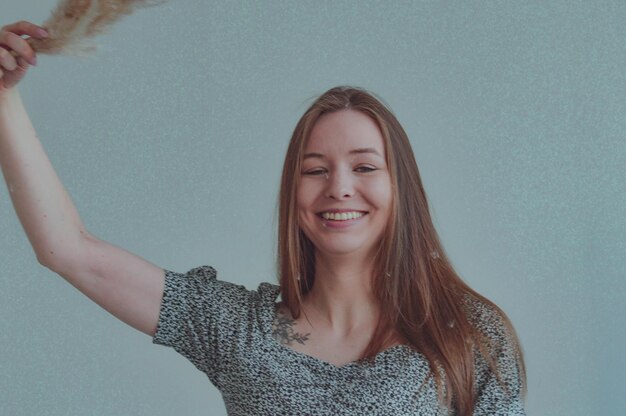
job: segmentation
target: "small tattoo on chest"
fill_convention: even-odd
[[[272,335],[277,341],[284,345],[291,345],[294,341],[304,345],[307,340],[309,339],[310,333],[304,334],[304,335],[294,330],[295,321],[280,310],[276,312],[276,317],[272,325]]]

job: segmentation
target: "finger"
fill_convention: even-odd
[[[16,34],[12,32],[3,30],[4,31],[0,31],[0,44],[5,45],[27,59],[27,61],[34,65],[36,64],[35,53],[26,40],[22,38]]]
[[[9,31],[14,33],[18,35],[27,35],[36,38],[44,38],[48,36],[47,32],[45,28],[26,21],[20,21],[3,27],[2,30]],[[2,42],[1,38],[0,42]]]
[[[26,59],[20,56],[20,57],[17,58],[17,64],[21,69],[26,70],[29,66],[29,64],[26,60]]]
[[[15,71],[13,70],[17,69],[18,64],[16,60],[13,56],[7,49],[0,47],[0,67],[2,67],[10,71]]]

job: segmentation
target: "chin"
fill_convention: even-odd
[[[323,254],[336,256],[345,255],[369,253],[373,250],[373,247],[368,247],[367,245],[361,244],[354,242],[350,244],[346,242],[345,244],[323,244],[315,245],[317,251]]]

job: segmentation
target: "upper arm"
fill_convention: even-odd
[[[524,406],[525,372],[521,348],[516,334],[504,312],[495,306],[479,302],[473,302],[473,322],[484,336],[483,352],[475,347],[475,386],[477,394],[474,411],[474,416],[483,415],[521,416],[525,414]],[[491,365],[488,360],[492,360]]]
[[[123,249],[89,235],[83,239],[81,246],[82,252],[75,256],[75,259],[64,262],[63,267],[51,268],[87,296],[103,308],[127,324],[151,336],[155,333],[157,325],[164,286],[164,270],[157,266]]]
[[[473,416],[484,415],[521,416],[525,415],[524,405],[523,382],[519,366],[519,359],[512,345],[507,345],[498,352],[494,357],[498,375],[494,374],[487,366],[486,362],[482,360],[481,369],[477,375],[477,394]]]

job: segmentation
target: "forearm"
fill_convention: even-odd
[[[40,263],[52,269],[60,269],[64,263],[79,257],[82,249],[81,241],[87,234],[76,209],[51,164],[38,138],[16,87],[0,97],[0,163],[6,184],[17,215],[26,233]]]

